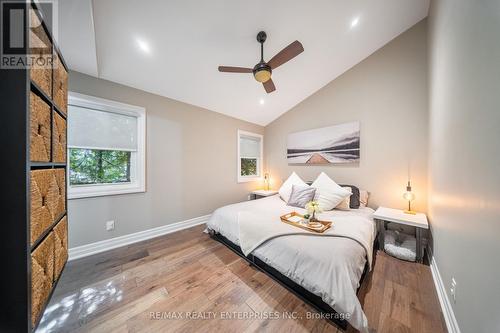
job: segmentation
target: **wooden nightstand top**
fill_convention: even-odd
[[[274,195],[278,193],[278,191],[274,190],[256,190],[251,192],[251,194],[252,194],[264,197],[270,196]]]
[[[384,207],[379,207],[372,216],[376,219],[392,222],[400,224],[408,225],[417,227],[427,229],[429,228],[427,218],[425,214],[421,213],[417,213],[414,215],[405,213],[401,210],[388,208]]]

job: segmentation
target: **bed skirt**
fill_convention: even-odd
[[[325,317],[339,328],[345,331],[347,329],[348,323],[345,319],[340,319],[341,316],[318,296],[310,292],[258,258],[250,254],[248,257],[243,254],[240,247],[229,240],[220,234],[210,229],[208,229],[210,236],[228,247],[245,260],[265,273],[315,309],[320,313],[325,315]],[[360,287],[368,271],[368,264],[366,264],[358,286]]]

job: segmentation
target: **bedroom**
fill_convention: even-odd
[[[2,57],[0,75],[4,131],[0,131],[6,149],[1,169],[4,176],[2,261],[3,265],[0,332],[176,332],[180,331],[423,332],[500,332],[497,282],[500,271],[490,258],[499,250],[499,157],[497,143],[500,138],[500,44],[500,1],[491,0],[290,1],[133,1],[125,0],[2,1]]]

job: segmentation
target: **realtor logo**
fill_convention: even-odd
[[[53,47],[47,31],[54,32],[53,27],[54,7],[52,1],[38,1],[36,8],[30,6],[29,2],[19,0],[17,1],[2,1],[0,9],[0,15],[1,21],[0,30],[0,69],[18,69],[33,68],[37,69],[52,68],[53,60]]]

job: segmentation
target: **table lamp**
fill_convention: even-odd
[[[413,194],[410,181],[408,180],[406,191],[403,195],[403,198],[408,201],[408,210],[405,210],[404,213],[409,214],[415,215],[416,213],[416,212],[411,210],[411,200],[412,202],[415,198],[414,192]]]

